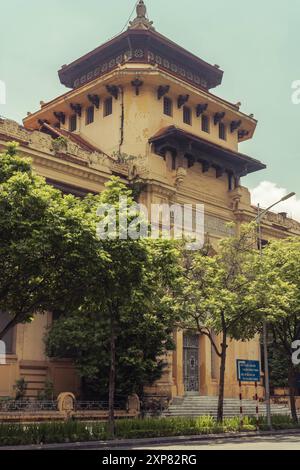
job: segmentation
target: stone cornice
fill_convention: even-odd
[[[105,87],[106,84],[112,83],[117,79],[121,81],[127,77],[129,81],[138,74],[149,77],[153,76],[154,78],[159,76],[162,80],[166,80],[180,86],[190,93],[198,95],[199,100],[208,101],[215,106],[222,108],[233,119],[241,119],[246,120],[249,124],[255,128],[257,121],[253,118],[241,112],[237,106],[215,95],[207,90],[198,87],[173,74],[172,72],[161,68],[158,64],[140,63],[132,63],[121,65],[97,78],[92,81],[85,84],[66,93],[43,105],[41,109],[27,116],[24,121],[29,128],[33,122],[42,116],[46,111],[54,111],[61,108],[62,109],[73,101],[80,100],[81,95],[85,97],[89,93],[93,92],[101,87]],[[251,138],[250,134],[247,138]]]
[[[275,234],[278,236],[279,233],[281,237],[290,236],[300,236],[300,223],[295,220],[285,217],[280,214],[271,212],[267,213],[262,221],[262,226],[264,234],[270,234],[271,236]],[[253,212],[242,210],[235,211],[235,215],[237,219],[241,222],[250,222],[255,220],[256,214],[253,208]]]
[[[146,184],[148,188],[148,192],[154,193],[157,195],[169,198],[169,199],[173,199],[176,195],[177,192],[175,187],[169,185],[153,179],[146,179],[142,178],[141,180]]]

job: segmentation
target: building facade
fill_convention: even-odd
[[[59,70],[60,82],[71,90],[47,103],[41,102],[41,109],[27,115],[22,126],[10,120],[0,119],[0,150],[9,140],[19,141],[21,154],[30,157],[36,172],[46,178],[47,182],[62,190],[79,196],[103,191],[105,182],[113,175],[117,175],[126,183],[137,181],[144,183],[140,199],[150,209],[151,203],[205,204],[205,232],[213,247],[217,248],[218,241],[232,233],[227,222],[236,222],[237,230],[240,224],[254,219],[258,210],[251,205],[250,192],[240,184],[242,176],[265,168],[263,162],[239,152],[239,144],[253,137],[257,123],[253,116],[244,114],[240,109],[240,103],[232,104],[218,97],[212,90],[221,84],[223,73],[217,65],[211,65],[185,50],[156,31],[152,22],[148,20],[143,0],[137,5],[137,15],[126,31],[98,48]],[[28,395],[33,397],[43,388],[47,378],[54,380],[55,392],[69,391],[78,392],[79,381],[70,361],[52,361],[45,356],[43,339],[45,328],[51,324],[51,313],[36,316],[33,324],[17,326],[6,339],[9,353],[7,364],[0,366],[0,396],[13,396],[15,380],[23,376],[28,383]],[[167,355],[168,365],[162,378],[148,391],[169,397],[182,396],[188,392],[203,395],[216,395],[218,388],[218,360],[207,338],[175,330],[176,351]],[[228,352],[225,396],[237,396],[236,359],[260,359],[260,344],[257,338],[247,343],[231,342]],[[300,224],[283,214],[268,213],[264,221],[263,236],[265,240],[300,234]],[[245,396],[252,396],[252,387],[245,387]]]

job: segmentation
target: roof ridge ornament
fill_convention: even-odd
[[[127,29],[139,29],[152,30],[156,29],[153,26],[153,22],[148,20],[147,15],[147,9],[145,4],[143,0],[139,0],[139,1],[136,7],[136,13],[137,15],[135,19],[129,23],[129,28]]]

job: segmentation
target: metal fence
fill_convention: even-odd
[[[76,401],[76,403],[75,407],[76,411],[107,411],[109,407],[109,405],[108,401]],[[124,402],[118,401],[116,401],[114,405],[114,409],[117,410],[122,410],[126,408],[126,405],[124,405]]]
[[[58,405],[56,400],[50,401],[16,400],[6,399],[4,400],[0,400],[0,412],[21,412],[36,413],[46,411],[58,411]],[[75,401],[75,411],[107,411],[109,407],[108,401]],[[126,400],[115,401],[114,409],[118,411],[126,409]]]
[[[168,409],[170,401],[169,401],[168,397],[167,397],[163,395],[146,395],[141,401],[141,411],[143,416],[159,416],[161,415]]]
[[[53,411],[57,411],[57,401],[40,401],[18,400],[0,400],[0,412],[32,412]]]

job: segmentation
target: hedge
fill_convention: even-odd
[[[218,423],[213,417],[207,416],[197,418],[182,418],[184,417],[164,418],[126,419],[116,421],[116,428],[115,437],[118,439],[131,439],[162,437],[217,434],[222,433],[246,431],[256,431],[256,423],[254,418],[244,418],[242,427],[241,427],[239,418],[225,419],[222,424]],[[80,422],[71,420],[66,422],[55,422],[31,424],[0,424],[0,446],[80,442],[107,440],[109,436],[107,429],[107,424],[102,422]],[[299,427],[287,416],[273,416],[272,420],[274,429],[288,429]],[[267,429],[266,418],[260,418],[259,423],[259,429],[263,430]]]

